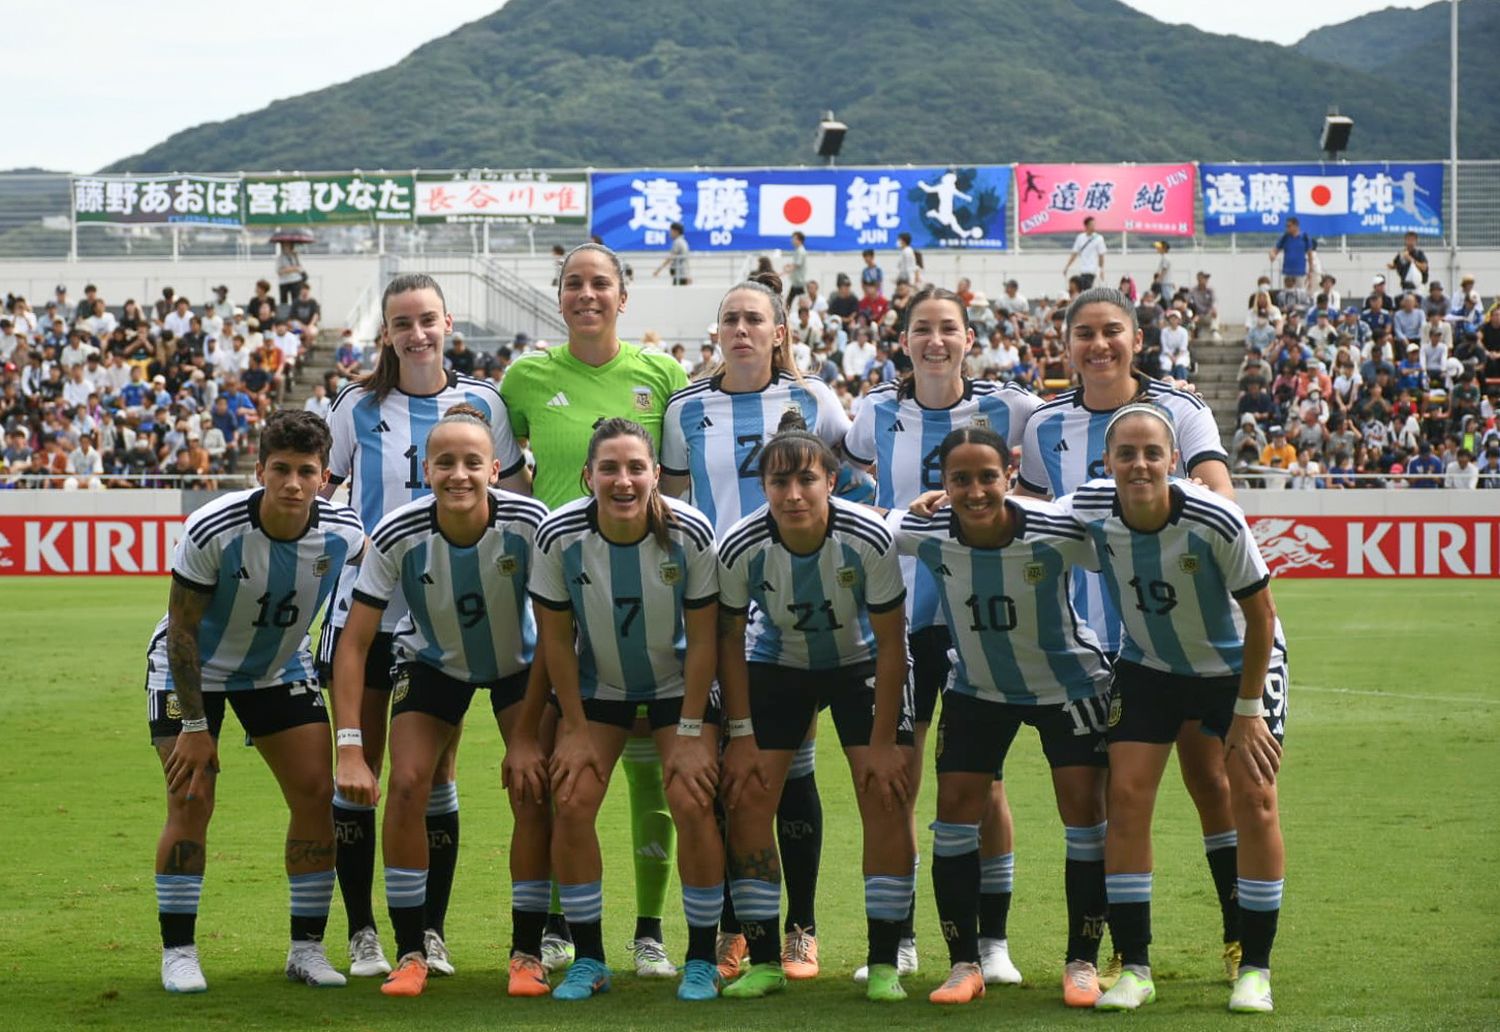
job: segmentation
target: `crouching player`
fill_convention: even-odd
[[[967,427],[948,434],[939,447],[942,482],[951,504],[929,519],[896,510],[888,520],[902,555],[912,555],[933,575],[956,659],[946,687],[936,749],[938,796],[933,849],[933,886],[952,967],[947,981],[929,995],[935,1003],[965,1003],[984,995],[978,938],[981,884],[980,823],[1012,742],[1024,723],[1036,727],[1049,765],[1066,841],[1064,877],[1068,916],[1064,1003],[1091,1008],[1099,995],[1096,963],[1105,917],[1104,863],[1105,716],[1110,667],[1094,635],[1078,617],[1069,594],[1073,566],[1093,560],[1083,529],[1059,505],[1006,495],[1011,453],[1005,439],[987,428]]]
[[[1133,1010],[1156,999],[1149,964],[1152,851],[1150,829],[1156,793],[1171,746],[1185,722],[1200,719],[1204,730],[1223,740],[1234,817],[1239,834],[1237,894],[1243,953],[1228,1008],[1236,1012],[1271,1012],[1269,957],[1281,906],[1284,860],[1276,788],[1286,716],[1286,649],[1269,588],[1269,573],[1239,508],[1193,483],[1169,478],[1179,459],[1172,416],[1154,405],[1132,404],[1119,409],[1106,428],[1105,451],[1112,480],[1089,481],[1071,497],[1071,508],[1093,542],[1105,586],[1122,616],[1124,636],[1114,674],[1108,734],[1110,766],[1105,864],[1111,931],[1126,968],[1120,979],[1095,1005],[1102,1010]]]
[[[386,995],[416,996],[424,990],[429,967],[423,939],[428,920],[426,893],[430,857],[426,821],[433,777],[441,757],[455,743],[474,692],[485,688],[507,747],[506,773],[515,820],[511,853],[513,936],[508,992],[514,996],[539,996],[549,992],[539,957],[548,896],[548,821],[543,763],[534,732],[545,698],[543,663],[535,662],[536,629],[526,591],[536,531],[547,511],[540,502],[489,486],[500,473],[488,422],[477,408],[455,404],[433,428],[425,441],[425,475],[433,493],[393,510],[373,529],[369,554],[353,591],[353,603],[334,655],[334,707],[338,725],[337,791],[359,805],[375,805],[378,783],[365,758],[359,721],[362,675],[386,606],[399,594],[409,612],[395,630],[389,778],[382,837],[387,904],[398,947],[398,965],[381,987]]]
[[[341,566],[361,560],[364,533],[354,512],[317,497],[328,477],[330,434],[325,422],[308,411],[281,411],[270,416],[261,432],[256,473],[260,486],[218,497],[189,517],[173,558],[169,608],[150,640],[146,683],[150,732],[168,782],[167,819],[157,846],[155,881],[163,945],[162,983],[169,992],[201,992],[207,988],[195,944],[195,925],[204,876],[206,835],[214,805],[219,764],[216,746],[227,702],[275,776],[291,813],[284,852],[291,904],[291,944],[285,968],[288,977],[315,986],[343,986],[346,979],[327,962],[322,941],[334,886],[334,832],[331,813],[332,769],[326,714],[308,647],[308,628],[332,589]]]

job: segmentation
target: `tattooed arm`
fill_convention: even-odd
[[[168,660],[174,688],[185,720],[202,719],[205,715],[201,681],[201,660],[197,638],[199,626],[212,596],[210,591],[187,586],[174,575],[170,591],[167,636]],[[176,794],[185,788],[188,801],[205,795],[218,768],[216,741],[207,731],[190,732],[185,730],[180,732],[164,766],[170,792]]]

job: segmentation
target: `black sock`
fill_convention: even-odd
[[[195,926],[197,914],[172,913],[158,912],[163,948],[172,948],[192,945],[195,941]]]
[[[1127,965],[1149,966],[1149,945],[1151,941],[1150,902],[1137,903],[1109,903],[1109,923],[1115,948],[1121,955],[1123,963]]]
[[[403,957],[411,953],[425,954],[424,937],[425,906],[412,907],[388,907],[388,911],[396,937],[397,958]]]
[[[605,958],[602,936],[602,923],[598,921],[592,922],[570,922],[569,926],[574,944],[577,958],[590,958],[603,963]]]
[[[1104,877],[1104,861],[1066,859],[1065,864],[1065,890],[1068,913],[1068,934],[1067,961],[1081,960],[1097,966],[1099,950],[1108,911]]]
[[[447,813],[425,816],[429,850],[429,865],[425,911],[428,925],[440,935],[444,935],[444,923],[454,880],[459,846],[459,813],[455,810]]]
[[[805,776],[787,779],[777,812],[776,830],[787,901],[784,930],[790,931],[795,924],[810,934],[815,933],[815,902],[823,835],[823,813],[815,775],[810,773]]]
[[[337,847],[335,861],[338,883],[348,922],[349,939],[362,929],[376,927],[372,903],[376,847],[376,815],[374,810],[352,810],[333,804],[333,814]]]
[[[511,949],[513,954],[522,953],[536,957],[540,956],[540,945],[547,917],[545,913],[512,909],[513,936]]]
[[[915,886],[912,895],[912,899],[906,915],[900,924],[901,934],[901,939],[915,940],[915,929],[914,925],[915,917],[915,907],[916,893]]]
[[[1269,957],[1276,933],[1280,910],[1258,911],[1240,908],[1238,915],[1242,950],[1241,966],[1270,969]]]
[[[902,935],[902,922],[867,918],[868,942],[867,964],[871,966],[878,964],[896,965],[899,942]]]
[[[1007,938],[1007,930],[1008,914],[1013,893],[981,893],[979,897],[979,934],[981,938],[1003,940]]]
[[[663,942],[662,925],[662,918],[638,916],[636,920],[634,938],[638,939],[645,938],[653,939],[659,942]]]
[[[292,915],[290,923],[291,940],[295,942],[306,941],[321,942],[324,937],[328,918],[327,914],[315,916],[304,916]]]
[[[572,935],[565,918],[560,912],[549,912],[546,917],[544,927],[544,933],[570,942],[572,941]]]
[[[1220,907],[1223,926],[1223,941],[1227,943],[1240,940],[1241,936],[1240,924],[1241,916],[1237,893],[1237,846],[1231,845],[1226,847],[1211,850],[1206,853]]]
[[[730,890],[730,879],[726,877],[725,882],[723,909],[719,926],[719,932],[732,935],[741,933],[741,925],[734,910],[732,900],[732,894]]]
[[[932,862],[932,877],[936,904],[943,936],[948,946],[950,964],[978,962],[979,888],[980,865],[978,849],[955,856],[934,856]]]
[[[702,960],[712,964],[716,962],[716,939],[718,930],[717,926],[696,926],[688,925],[688,944],[686,956],[687,961]]]
[[[780,963],[781,938],[777,916],[767,920],[740,919],[741,932],[746,938],[751,964]]]

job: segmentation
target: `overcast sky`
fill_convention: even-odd
[[[256,110],[273,101],[313,90],[391,65],[421,44],[502,7],[502,0],[250,0],[5,0],[0,25],[8,44],[0,68],[0,95],[17,115],[0,145],[0,168],[34,167],[89,172],[155,144],[182,129]],[[1316,28],[1389,6],[1420,7],[1428,0],[1261,0],[1253,4],[1205,2],[1201,0],[1126,0],[1130,5],[1166,22],[1192,24],[1204,30],[1290,44]]]

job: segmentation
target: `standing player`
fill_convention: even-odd
[[[341,567],[361,559],[365,537],[355,513],[317,497],[327,478],[330,438],[326,424],[312,413],[284,410],[269,417],[260,435],[256,474],[260,487],[218,497],[189,517],[173,558],[169,610],[156,627],[148,651],[148,715],[151,737],[167,777],[167,817],[156,851],[156,889],[163,946],[162,983],[171,992],[201,992],[207,988],[195,945],[195,927],[205,868],[206,835],[214,805],[218,763],[217,744],[227,701],[276,778],[290,811],[285,853],[291,905],[291,944],[285,968],[288,977],[315,986],[343,986],[346,979],[328,963],[322,942],[334,887],[334,830],[330,810],[332,773],[326,714],[306,641],[309,626],[332,589]]]
[[[975,340],[963,301],[952,291],[928,285],[913,296],[901,342],[914,363],[911,376],[880,387],[868,394],[845,443],[852,460],[876,471],[876,504],[885,510],[908,506],[925,491],[941,489],[940,445],[954,429],[970,426],[991,429],[1012,447],[1020,446],[1029,415],[1041,404],[1039,397],[1017,386],[965,378],[962,364]],[[939,695],[948,681],[950,637],[940,608],[938,584],[928,570],[909,556],[902,557],[903,577],[911,587],[907,597],[909,648],[912,657],[916,724],[912,771],[913,799],[920,784],[923,749]],[[984,823],[980,951],[987,984],[1019,984],[1023,978],[1009,958],[1006,924],[1013,885],[1014,860],[1012,823],[1001,779],[994,781]],[[918,964],[911,916],[902,931],[901,973],[915,973]]]
[[[850,425],[842,406],[822,381],[804,379],[793,361],[787,341],[788,328],[780,281],[773,273],[762,273],[730,289],[721,303],[717,319],[724,360],[709,376],[674,394],[668,403],[663,426],[663,491],[679,497],[690,489],[692,501],[723,536],[734,523],[766,502],[759,474],[760,452],[792,411],[833,449],[839,447]],[[778,808],[776,831],[788,899],[781,961],[787,978],[810,979],[819,973],[815,904],[822,844],[823,814],[815,776],[815,718],[789,770]],[[728,980],[736,976],[748,949],[730,908],[726,913],[718,953],[721,975]]]
[[[626,417],[643,426],[659,449],[663,415],[669,396],[688,383],[681,365],[664,353],[646,351],[619,339],[616,325],[627,300],[623,266],[615,253],[600,243],[586,243],[570,251],[561,264],[559,280],[559,309],[569,332],[568,344],[531,353],[509,367],[501,387],[515,437],[527,440],[536,464],[535,495],[554,510],[584,494],[579,475],[587,460],[592,433],[604,419]],[[670,878],[675,834],[663,788],[661,762],[645,722],[637,720],[636,733],[624,748],[623,763],[630,801],[637,902],[637,926],[632,948],[638,974],[670,977],[677,974],[663,947],[661,925]],[[573,953],[560,915],[549,922],[543,957],[550,971],[566,964]]]
[[[1118,982],[1095,1003],[1099,1010],[1132,1010],[1156,999],[1149,964],[1152,853],[1150,827],[1157,788],[1173,742],[1191,721],[1222,743],[1236,825],[1244,840],[1238,852],[1237,903],[1243,950],[1228,1008],[1236,1013],[1272,1011],[1269,958],[1279,916],[1284,878],[1284,848],[1279,824],[1276,783],[1286,712],[1286,647],[1269,588],[1270,575],[1241,511],[1214,493],[1170,475],[1180,465],[1179,445],[1171,415],[1152,404],[1122,407],[1106,428],[1105,447],[1113,480],[1090,481],[1072,496],[1072,510],[1094,544],[1103,581],[1123,618],[1124,631],[1113,683],[1109,727],[1110,775],[1105,863],[1112,936],[1126,967]]]
[[[933,883],[952,967],[947,981],[929,996],[935,1003],[966,1003],[985,994],[981,967],[982,873],[980,821],[1010,746],[1023,723],[1036,727],[1049,764],[1066,842],[1065,887],[1069,917],[1063,993],[1068,1006],[1091,1007],[1098,998],[1097,955],[1105,917],[1104,864],[1106,754],[1103,735],[1110,667],[1092,632],[1080,622],[1070,600],[1071,566],[1093,560],[1081,528],[1053,503],[1007,497],[1011,458],[1008,441],[990,429],[969,427],[952,431],[940,445],[939,459],[950,506],[928,519],[894,510],[889,521],[901,554],[913,556],[937,583],[942,608],[957,659],[946,688],[937,749],[938,799],[934,838]]]
[[[348,482],[350,500],[368,533],[389,512],[430,492],[422,474],[428,433],[448,409],[462,403],[478,408],[491,423],[495,457],[501,462],[500,486],[516,493],[529,493],[529,475],[510,431],[503,403],[491,383],[444,370],[444,342],[453,325],[438,282],[421,273],[393,278],[382,295],[382,343],[374,372],[341,391],[333,402],[330,421],[333,438],[330,485]],[[374,807],[345,799],[336,792],[333,805],[338,844],[339,881],[349,924],[351,975],[372,976],[391,972],[377,937],[371,900],[376,849]],[[452,974],[442,927],[456,864],[459,833],[455,738],[438,765],[429,801],[426,830],[433,846],[427,892],[427,957],[434,973]],[[404,600],[394,599],[384,612],[365,667],[361,724],[366,762],[377,778],[382,765],[392,684],[391,634],[405,613]],[[348,617],[354,578],[342,578],[323,630],[318,659],[326,680],[333,680],[332,664],[339,634]]]
[[[365,760],[360,726],[361,680],[384,610],[399,596],[407,613],[395,632],[389,782],[382,836],[386,895],[397,942],[398,966],[381,988],[387,995],[412,996],[422,993],[428,974],[425,909],[430,841],[424,826],[434,772],[454,742],[475,690],[486,689],[507,748],[506,773],[514,817],[511,863],[514,935],[509,970],[510,996],[542,996],[549,990],[539,957],[548,890],[548,823],[544,764],[532,733],[516,744],[518,728],[536,724],[545,696],[544,664],[532,662],[537,633],[525,589],[536,530],[547,510],[537,501],[487,486],[498,472],[489,425],[479,409],[456,404],[426,437],[424,471],[433,493],[395,509],[375,527],[335,658],[335,713],[339,724],[337,780],[339,795],[359,805],[375,805],[379,783]]]
[[[1088,480],[1104,475],[1106,461],[1105,434],[1110,418],[1127,403],[1144,400],[1163,407],[1175,422],[1181,443],[1181,462],[1173,474],[1192,477],[1226,498],[1234,496],[1226,457],[1212,412],[1196,396],[1134,372],[1131,364],[1144,343],[1133,306],[1122,293],[1106,287],[1083,291],[1067,308],[1065,330],[1071,363],[1081,383],[1036,410],[1026,428],[1018,480],[1021,493],[1056,498],[1072,493]],[[1238,908],[1234,898],[1237,840],[1221,748],[1189,720],[1176,741],[1183,780],[1198,810],[1204,847],[1221,909],[1226,976],[1233,979],[1239,963]],[[1121,617],[1098,576],[1082,568],[1074,568],[1074,605],[1111,656],[1121,648]],[[1106,982],[1117,973],[1117,955],[1106,972]]]
[[[838,469],[837,457],[821,438],[804,430],[778,434],[760,453],[760,472],[767,503],[738,522],[719,543],[720,593],[726,616],[720,627],[719,674],[730,739],[723,763],[733,899],[749,948],[750,967],[723,991],[728,997],[757,998],[785,987],[776,931],[780,894],[780,873],[772,828],[784,779],[811,720],[829,706],[853,775],[864,837],[865,904],[869,930],[867,995],[876,1001],[904,999],[896,965],[902,923],[910,909],[915,879],[909,777],[912,713],[906,688],[905,589],[891,534],[869,509],[831,497]],[[754,619],[747,646],[747,613]]]
[[[679,869],[690,939],[678,999],[707,1000],[718,995],[715,943],[724,893],[723,845],[713,809],[718,773],[718,715],[709,698],[715,667],[717,574],[712,527],[696,509],[658,492],[659,469],[649,433],[628,419],[608,419],[594,432],[583,477],[592,496],[569,503],[550,515],[538,531],[531,592],[538,606],[541,639],[560,717],[551,763],[557,808],[552,852],[561,898],[577,955],[555,998],[581,1000],[611,987],[602,940],[602,862],[595,822],[612,772],[642,706],[664,763],[666,796],[681,842]]]

